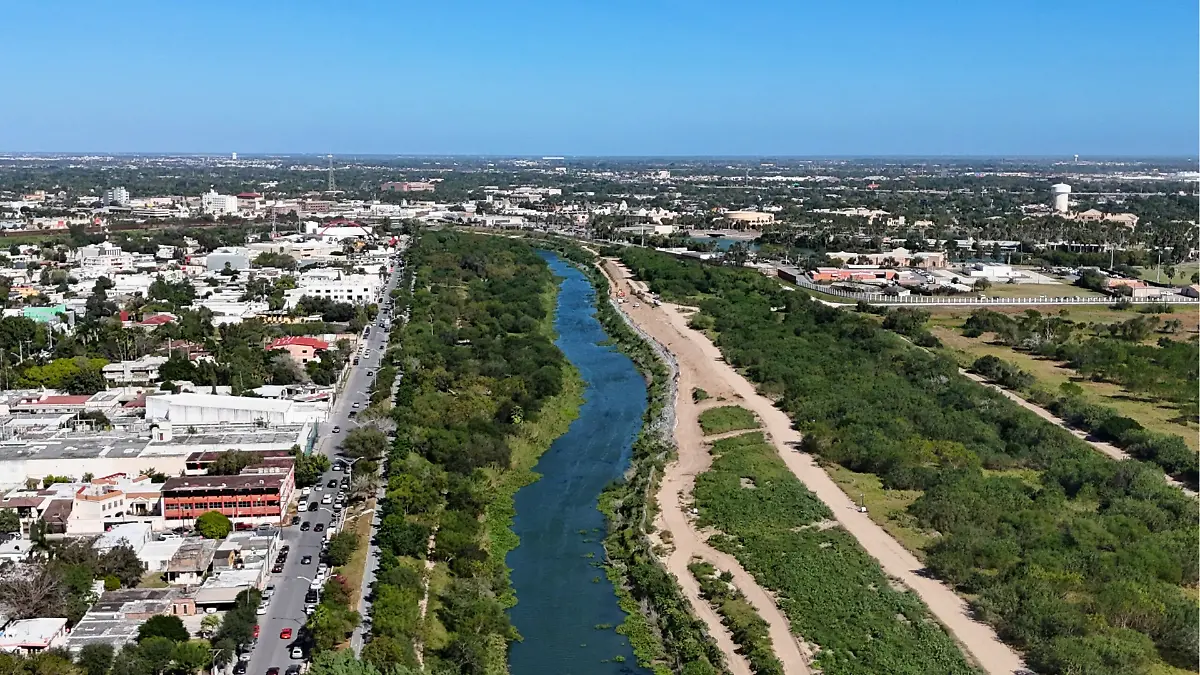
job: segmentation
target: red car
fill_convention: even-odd
[[[292,636],[292,632],[293,632],[291,628],[283,628],[280,633],[280,639],[290,639]]]
[[[258,638],[260,634],[260,626],[256,624],[253,628],[252,634],[254,638]]]

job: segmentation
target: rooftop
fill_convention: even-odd
[[[0,649],[7,648],[42,648],[48,645],[52,639],[64,630],[68,619],[64,618],[35,618],[14,621],[8,624],[0,633]]]
[[[286,475],[282,474],[253,474],[233,476],[189,476],[169,478],[164,485],[164,493],[176,494],[190,492],[204,492],[214,490],[232,490],[247,489],[258,487],[277,489],[283,485]]]

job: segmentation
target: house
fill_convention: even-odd
[[[190,616],[196,614],[195,601],[178,588],[158,588],[154,589],[122,589],[103,593],[66,638],[65,647],[74,654],[89,644],[108,644],[118,649],[127,644],[135,642],[140,625],[152,616],[159,615]]]
[[[819,267],[810,273],[810,278],[814,282],[857,281],[893,280],[896,276],[896,271],[892,269],[880,268],[841,268]]]
[[[142,384],[152,383],[159,381],[159,368],[168,361],[168,356],[145,356],[139,359],[106,364],[102,369],[105,378],[111,385]]]
[[[0,650],[15,653],[35,653],[61,644],[66,634],[67,618],[34,618],[15,621],[8,624],[0,633]]]
[[[1200,284],[1194,284],[1180,288],[1179,292],[1182,296],[1193,298],[1200,298]]]
[[[1111,290],[1120,287],[1126,287],[1131,289],[1144,288],[1149,285],[1144,281],[1139,279],[1134,279],[1114,277],[1107,277],[1104,282],[1104,288]]]
[[[168,562],[165,574],[165,579],[168,583],[177,585],[194,586],[200,584],[211,569],[219,542],[212,540],[200,538],[190,538],[185,540]]]
[[[300,336],[288,336],[275,339],[266,346],[266,350],[286,350],[293,359],[302,364],[319,359],[319,353],[329,349],[329,343],[315,338]]]

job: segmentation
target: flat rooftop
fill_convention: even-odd
[[[26,433],[19,439],[0,442],[0,460],[126,458],[165,456],[186,456],[214,446],[236,447],[263,445],[290,446],[296,443],[303,425],[286,425],[260,430],[238,430],[222,433],[207,429],[195,434],[187,434],[178,429],[172,440],[164,443],[152,443],[149,432],[116,432],[78,433],[66,430],[57,430],[51,433]]]

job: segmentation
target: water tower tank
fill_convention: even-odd
[[[1070,186],[1063,183],[1052,185],[1053,201],[1053,207],[1055,211],[1062,213],[1068,212],[1069,208],[1069,197],[1071,190]]]

